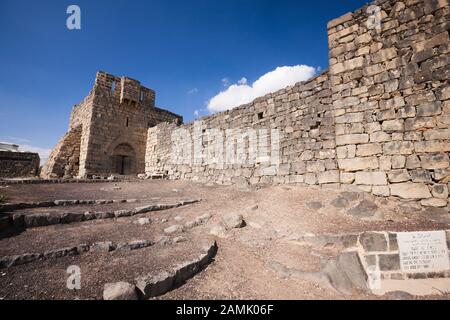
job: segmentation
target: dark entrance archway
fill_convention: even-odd
[[[136,155],[134,149],[128,144],[124,143],[118,145],[114,150],[112,156],[112,172],[121,175],[131,175],[137,173],[136,168]]]

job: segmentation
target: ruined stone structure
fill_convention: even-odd
[[[0,152],[0,178],[17,178],[32,177],[37,176],[39,168],[40,159],[37,153],[24,152],[12,151],[5,151],[3,148]],[[13,148],[14,151],[17,148]]]
[[[182,124],[182,117],[165,110],[155,107],[155,92],[141,85],[138,81],[125,77],[120,78],[103,72],[98,72],[95,81],[94,87],[86,98],[79,104],[74,106],[71,115],[68,133],[59,141],[42,170],[41,176],[45,178],[74,177],[91,177],[95,175],[105,176],[112,174],[127,175],[144,173],[144,160],[148,128],[152,127],[163,121]]]
[[[231,110],[203,118],[197,126],[193,123],[180,126],[170,123],[162,123],[148,130],[145,170],[147,174],[163,172],[174,178],[189,179],[227,184],[232,183],[251,183],[354,184],[378,196],[394,196],[421,201],[422,205],[442,207],[448,206],[448,190],[450,186],[450,91],[449,84],[450,72],[449,55],[450,5],[448,0],[382,0],[331,21],[328,25],[329,45],[329,70],[314,78],[257,99],[250,103]],[[266,159],[249,163],[212,163],[206,160],[216,150],[225,150],[235,157],[241,148],[251,148],[272,141],[271,129],[280,131],[280,141],[275,149],[271,149],[269,157],[278,156],[281,164],[275,165]],[[221,129],[224,137],[232,129],[267,129],[256,136],[249,135],[236,138],[233,143],[224,146],[221,139],[211,140],[210,129]],[[179,151],[173,151],[172,137],[191,137],[179,140],[176,146],[192,157],[192,162],[177,161]],[[194,149],[203,146],[200,154]]]

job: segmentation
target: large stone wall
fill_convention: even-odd
[[[0,151],[0,178],[14,178],[33,177],[38,174],[39,166],[40,159],[37,153],[22,152],[4,151]]]
[[[375,2],[353,13],[349,13],[328,23],[330,69],[316,78],[259,98],[251,103],[228,111],[203,118],[200,122],[178,126],[162,123],[148,130],[146,157],[146,173],[167,173],[170,177],[224,183],[263,183],[352,184],[380,196],[397,196],[402,198],[420,200],[423,205],[444,207],[448,205],[448,193],[450,177],[450,123],[449,52],[450,6],[447,0],[408,0],[402,1],[387,0]],[[228,153],[236,155],[240,148],[258,146],[261,128],[271,137],[271,130],[278,130],[280,137],[276,150],[271,150],[269,157],[278,156],[281,164],[275,165],[266,159],[230,164],[226,161],[221,164],[210,161],[210,149],[217,150],[217,145]],[[226,130],[233,129],[256,129],[257,138],[236,140],[230,145],[220,139],[210,140],[209,129],[219,129],[227,135]],[[191,155],[192,162],[182,162],[187,153]],[[204,151],[199,153],[199,146],[204,146]],[[374,24],[378,20],[382,23]]]
[[[147,129],[163,121],[182,123],[182,117],[165,110],[155,107],[155,92],[141,85],[140,82],[127,77],[119,77],[103,72],[98,72],[92,89],[87,97],[79,104],[73,107],[69,125],[69,131],[54,149],[42,173],[42,177],[46,178],[67,177],[90,177],[94,175],[127,174],[136,174],[144,172],[144,160],[147,136]],[[119,172],[119,167],[124,167],[128,168],[123,172]]]
[[[449,37],[449,2],[440,0],[409,0],[405,1],[380,1],[373,3],[379,6],[380,28],[374,28],[366,7],[328,23],[330,67],[333,107],[336,125],[336,147],[339,169],[348,179],[377,195],[421,199],[424,205],[446,206],[450,173],[449,153],[450,147],[450,91],[448,81],[450,72],[449,59],[450,44]]]
[[[80,123],[78,126],[72,129],[59,141],[50,154],[48,159],[42,168],[41,173],[41,177],[48,179],[61,177],[66,178],[77,176],[79,170],[80,156],[80,149],[82,130],[82,126]]]

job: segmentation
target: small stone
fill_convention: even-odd
[[[161,236],[157,239],[157,243],[158,243],[164,246],[165,245],[169,244],[170,242],[170,238],[167,236]]]
[[[223,221],[224,221],[226,228],[232,229],[233,228],[241,228],[245,226],[246,224],[244,220],[242,215],[234,213],[227,213],[222,216]]]
[[[183,227],[179,225],[173,225],[169,227],[164,229],[164,232],[168,234],[176,233],[177,232],[181,232],[183,231]]]
[[[135,286],[129,283],[123,282],[119,282],[115,283],[107,283],[104,285],[103,298],[105,300],[138,300],[138,297]]]
[[[212,227],[209,233],[212,235],[222,238],[224,238],[226,234],[226,228],[221,225],[217,225]]]
[[[148,218],[142,217],[144,218],[141,218],[137,219],[136,223],[140,225],[145,225],[150,224],[150,219]]]
[[[187,238],[186,238],[182,236],[178,236],[178,237],[173,238],[172,242],[175,243],[179,243],[187,241]]]

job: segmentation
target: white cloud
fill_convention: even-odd
[[[192,89],[187,92],[189,95],[193,94],[198,93],[199,89],[198,91],[198,88],[194,88]]]
[[[247,79],[244,77],[242,77],[238,82],[238,84],[243,85],[247,84]]]
[[[25,144],[19,146],[19,150],[25,152],[31,152],[38,153],[40,158],[40,164],[43,165],[48,158],[52,150],[44,148],[32,146],[30,145]]]
[[[247,79],[243,78],[236,83],[231,85],[225,90],[210,99],[207,104],[208,110],[213,113],[230,109],[250,102],[256,98],[294,84],[298,82],[307,80],[313,77],[316,73],[316,68],[304,65],[296,65],[294,66],[287,66],[277,67],[276,69],[265,74],[258,79],[251,85],[247,84]],[[225,78],[221,80],[224,84],[224,79],[229,80]]]
[[[230,84],[230,83],[229,79],[225,77],[226,78],[221,79],[221,81],[224,87],[228,87]]]
[[[2,137],[1,139],[6,140],[10,140],[15,142],[16,143],[30,143],[31,141],[27,139],[23,138],[16,137],[12,136],[4,136],[6,137]]]

